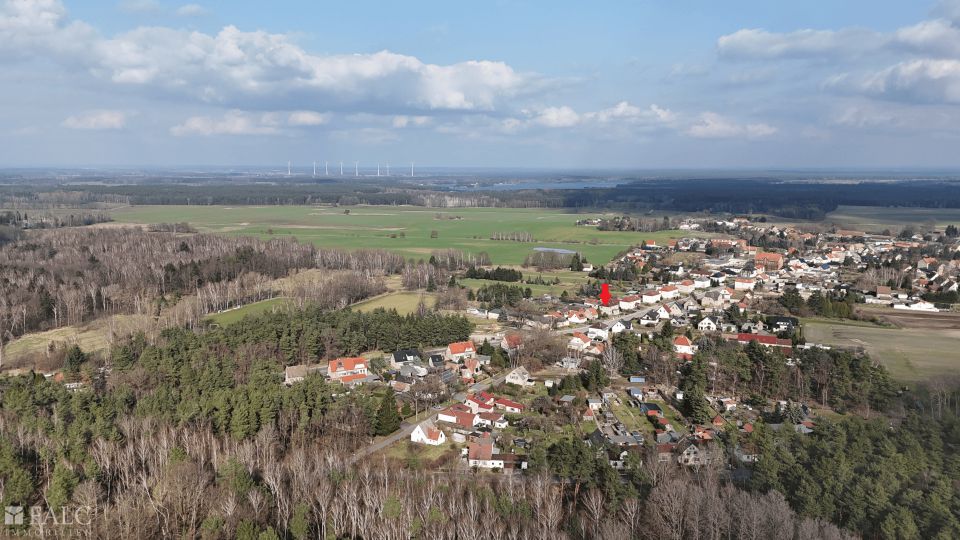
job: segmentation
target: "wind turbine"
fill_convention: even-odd
[[[411,172],[410,174],[411,178],[414,177],[414,162],[411,162]]]
[[[315,160],[313,163],[313,177],[316,177],[316,173],[317,163]]]
[[[292,162],[288,161],[288,171],[287,175],[288,177],[291,176],[291,163]]]
[[[377,163],[377,177],[381,176],[380,175],[380,165],[381,164]]]
[[[326,160],[325,163],[325,176],[329,176],[328,166],[328,162]]]
[[[344,162],[340,161],[340,176],[343,176],[343,163]]]
[[[358,161],[355,161],[355,177],[357,177],[359,176],[358,167]]]

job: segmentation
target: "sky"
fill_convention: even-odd
[[[728,168],[960,168],[960,0],[752,0],[496,1],[318,2],[314,1],[0,0],[0,167],[48,166],[252,166],[352,162],[476,167],[689,169]]]

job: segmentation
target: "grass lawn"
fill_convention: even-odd
[[[357,311],[366,312],[372,311],[378,308],[391,309],[396,309],[399,314],[404,315],[415,312],[422,297],[428,307],[432,307],[436,302],[436,296],[429,293],[422,294],[414,292],[393,292],[360,302],[351,307]]]
[[[837,321],[812,319],[804,321],[803,332],[808,342],[844,347],[863,347],[872,358],[883,363],[894,378],[908,382],[919,381],[945,374],[956,374],[960,368],[960,356],[957,352],[957,347],[960,342],[960,330],[951,329],[897,328],[856,325]]]
[[[279,297],[252,303],[233,309],[219,313],[208,315],[207,318],[213,322],[223,325],[227,325],[241,320],[248,315],[257,315],[286,308],[292,305],[291,299],[283,297]]]
[[[651,434],[654,432],[653,425],[645,418],[641,415],[639,409],[630,407],[623,404],[619,405],[615,404],[611,406],[612,410],[617,417],[629,431],[640,431],[646,434]]]
[[[439,446],[434,446],[412,443],[407,439],[403,439],[385,449],[383,453],[388,457],[400,460],[407,460],[412,457],[422,462],[435,460],[447,453],[452,451],[453,447],[451,441]]]
[[[577,227],[575,220],[604,215],[599,213],[577,213],[560,209],[513,209],[491,208],[438,209],[398,206],[357,206],[346,209],[323,206],[133,206],[112,209],[109,214],[119,223],[144,224],[167,222],[186,222],[203,232],[257,236],[263,238],[275,236],[292,236],[320,247],[352,249],[361,248],[377,248],[395,251],[409,258],[426,259],[433,250],[452,248],[474,253],[487,252],[495,264],[521,264],[536,246],[580,251],[590,262],[604,264],[619,252],[646,239],[661,241],[696,234],[689,231],[665,231],[650,233],[599,231],[594,227]],[[527,243],[490,240],[491,234],[528,232],[538,241]],[[431,238],[431,231],[437,231],[437,238]]]

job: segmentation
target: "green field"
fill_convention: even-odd
[[[207,318],[213,322],[223,325],[231,324],[239,321],[249,315],[258,315],[264,313],[286,308],[292,303],[290,298],[279,297],[248,304],[238,308],[210,315]]]
[[[410,258],[428,258],[433,250],[452,248],[474,253],[487,252],[494,263],[518,265],[537,247],[558,248],[581,252],[591,262],[606,263],[619,252],[646,239],[661,241],[690,235],[690,231],[665,231],[650,233],[599,231],[594,227],[577,227],[575,221],[602,214],[580,214],[557,209],[504,209],[496,208],[433,209],[399,206],[357,206],[346,209],[326,206],[128,206],[111,210],[112,217],[119,223],[148,224],[166,222],[186,222],[203,232],[264,237],[291,236],[319,247],[352,249],[361,248],[389,249]],[[537,242],[491,241],[493,233],[529,232]],[[431,231],[437,231],[437,238],[431,238]]]
[[[949,224],[960,225],[960,209],[902,208],[895,208],[860,206],[839,206],[836,210],[826,215],[825,223],[835,223],[849,229],[858,230],[877,231],[888,228],[895,232],[907,225],[944,227]]]
[[[960,356],[957,352],[957,347],[960,342],[960,330],[944,329],[890,328],[826,320],[804,320],[803,327],[804,335],[808,342],[845,347],[862,347],[876,360],[882,362],[896,379],[911,382],[925,380],[939,375],[960,373]]]
[[[419,293],[409,292],[395,292],[370,299],[353,305],[352,308],[362,312],[369,312],[379,308],[383,308],[388,310],[394,309],[402,315],[409,314],[415,312],[422,296],[425,303],[428,307],[432,307],[436,302],[436,297],[428,293],[423,295]]]

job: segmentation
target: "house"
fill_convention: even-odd
[[[557,364],[562,368],[568,371],[576,371],[580,369],[581,360],[577,358],[569,357],[565,357]]]
[[[678,297],[680,293],[679,287],[672,285],[667,285],[660,288],[659,291],[660,295],[663,300],[673,299]]]
[[[391,357],[390,368],[397,370],[407,364],[420,361],[421,360],[419,351],[411,349],[395,351]]]
[[[716,320],[711,317],[706,317],[698,323],[697,327],[700,332],[714,332],[718,330],[718,326]]]
[[[599,411],[602,408],[603,402],[600,398],[588,398],[587,401],[589,408],[595,411]]]
[[[463,364],[460,369],[461,379],[468,380],[472,379],[481,373],[481,366],[479,360],[474,357],[464,359]]]
[[[792,341],[788,339],[780,339],[772,335],[766,335],[743,333],[739,333],[730,340],[734,340],[743,345],[747,345],[753,340],[766,347],[792,348]]]
[[[582,352],[584,350],[590,345],[591,339],[587,335],[580,332],[575,332],[570,340],[568,344],[569,349]]]
[[[418,425],[410,435],[411,442],[435,446],[443,445],[446,441],[446,435],[430,421],[425,421]]]
[[[477,421],[478,425],[502,429],[507,428],[509,425],[503,414],[498,412],[485,412],[478,415]]]
[[[488,401],[484,399],[482,395],[473,394],[467,397],[464,403],[470,410],[472,412],[478,414],[485,412],[489,412],[493,410],[493,401],[492,399]]]
[[[648,416],[663,417],[664,415],[662,408],[658,405],[654,403],[640,403],[639,407],[641,414]]]
[[[593,340],[607,340],[609,337],[609,331],[606,325],[600,322],[592,323],[587,332],[587,336]]]
[[[477,353],[475,345],[472,341],[465,341],[448,344],[444,355],[447,360],[460,363],[467,359],[474,358]]]
[[[287,386],[291,386],[296,383],[301,382],[310,374],[316,372],[324,373],[323,372],[327,366],[320,365],[312,366],[302,365],[286,366],[284,373],[284,384]]]
[[[709,443],[700,442],[700,443],[690,441],[678,455],[678,463],[687,466],[699,466],[708,465],[712,460],[712,453],[709,447]]]
[[[503,464],[502,460],[494,459],[494,454],[498,452],[489,433],[484,433],[482,437],[477,438],[477,440],[470,442],[466,450],[467,464],[472,467],[485,468],[491,469],[494,468],[503,468]]]
[[[473,412],[465,404],[456,404],[438,412],[437,420],[441,422],[446,422],[457,426],[464,429],[471,429],[477,424],[478,420],[477,414]]]
[[[761,268],[768,272],[772,272],[780,270],[783,266],[784,262],[784,256],[778,253],[766,252],[758,252],[753,260],[756,268]]]
[[[680,355],[691,356],[695,353],[696,347],[688,337],[683,335],[681,335],[674,338],[673,343],[674,352]]]
[[[655,304],[661,300],[661,293],[656,290],[646,290],[641,293],[641,299],[642,303],[647,304]]]
[[[609,332],[613,334],[618,334],[623,332],[631,328],[632,324],[630,320],[617,320],[609,325],[608,328]]]
[[[511,371],[506,377],[505,382],[509,384],[514,384],[520,386],[531,386],[535,383],[530,377],[530,375],[526,368],[520,366]]]
[[[522,335],[517,333],[512,333],[505,335],[501,342],[501,348],[505,350],[508,353],[514,353],[520,350],[523,344]]]
[[[339,358],[331,361],[328,365],[328,377],[333,380],[337,380],[341,382],[346,383],[358,380],[357,375],[361,375],[364,379],[368,372],[365,358],[360,357],[350,357],[346,358]]]
[[[752,290],[756,285],[756,280],[752,278],[736,278],[734,281],[734,290]]]
[[[524,412],[525,407],[522,403],[516,402],[506,398],[501,397],[495,399],[493,403],[496,408],[501,409],[507,412],[516,414]]]
[[[621,310],[634,310],[637,308],[637,304],[641,301],[641,297],[638,295],[629,295],[622,297],[619,301],[619,306]]]

